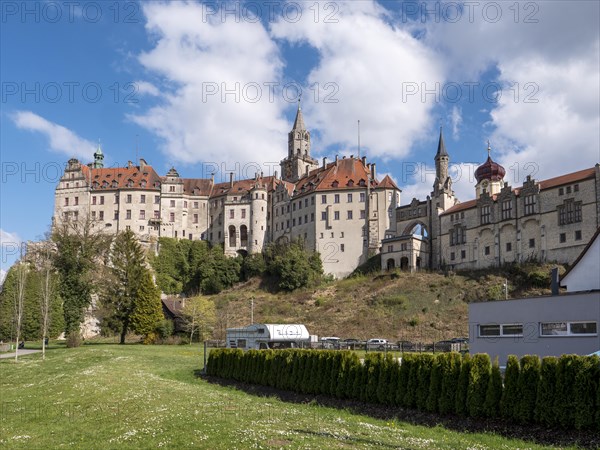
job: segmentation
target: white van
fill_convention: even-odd
[[[227,329],[226,338],[228,348],[239,348],[244,350],[255,349],[298,348],[309,345],[310,337],[308,331],[304,325],[298,324],[254,324],[244,328],[233,328]]]

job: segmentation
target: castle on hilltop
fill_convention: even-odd
[[[489,157],[476,171],[476,199],[461,203],[455,196],[448,171],[449,159],[441,130],[435,159],[436,177],[431,195],[422,201],[415,199],[408,205],[400,206],[400,190],[388,175],[378,181],[375,163],[368,163],[365,157],[345,157],[320,163],[311,156],[311,140],[299,105],[292,130],[288,133],[288,155],[280,162],[282,176],[257,173],[253,179],[235,180],[231,172],[229,182],[215,183],[214,179],[182,178],[174,167],[161,177],[144,159],[120,168],[105,168],[101,147],[94,154],[94,162],[86,165],[75,159],[70,160],[56,188],[53,224],[86,217],[108,234],[131,228],[143,243],[153,245],[162,237],[207,241],[214,245],[222,245],[226,254],[232,256],[262,252],[268,243],[301,239],[307,248],[320,252],[325,272],[343,278],[373,255],[380,253],[382,269],[460,268],[479,268],[532,259],[572,263],[600,225],[600,166],[538,182],[528,177],[522,187],[513,189],[504,181],[505,169]]]
[[[259,253],[271,242],[283,242],[302,239],[306,247],[320,252],[325,272],[338,277],[346,276],[380,250],[381,242],[392,225],[393,213],[400,203],[400,190],[388,175],[378,181],[375,164],[367,163],[366,158],[346,157],[329,162],[324,158],[321,165],[311,157],[310,133],[305,126],[302,111],[299,105],[293,127],[288,136],[288,155],[281,162],[282,175],[264,176],[259,172],[253,179],[235,180],[231,172],[229,182],[214,183],[214,179],[181,178],[176,169],[172,167],[163,178],[142,158],[137,166],[130,162],[123,168],[104,168],[104,156],[99,146],[90,165],[81,164],[77,159],[70,159],[55,192],[54,224],[86,216],[108,233],[115,233],[127,229],[134,231],[142,242],[153,244],[161,237],[207,241],[214,245],[222,245],[226,255]]]

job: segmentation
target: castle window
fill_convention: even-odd
[[[175,220],[175,213],[171,212],[169,217],[169,221],[172,222],[176,221]]]
[[[145,218],[145,210],[140,210],[139,215],[139,219],[141,220],[145,220],[146,216]]]
[[[198,221],[198,214],[194,214],[193,217],[193,223],[196,223],[197,225]]]
[[[393,245],[388,245],[387,249],[388,253],[394,252],[393,251]]]
[[[104,205],[104,196],[100,196],[100,205]]]
[[[343,252],[345,251],[345,246],[344,244],[340,244],[340,251]]]
[[[65,198],[64,206],[69,206],[69,199],[70,198],[66,197]]]
[[[526,215],[530,215],[535,213],[536,198],[535,195],[528,195],[524,197],[524,214]]]
[[[529,248],[535,248],[535,240],[536,239],[533,238],[529,239]]]
[[[130,220],[131,218],[131,210],[126,210],[126,220]]]
[[[465,250],[461,250],[461,259],[465,259],[466,257],[466,252]]]
[[[129,193],[126,197],[126,203],[132,203],[132,195],[130,194]]]
[[[502,220],[512,219],[512,199],[507,199],[509,200],[504,200],[502,203]]]
[[[234,209],[230,209],[229,213],[229,217],[230,219],[234,219],[235,217],[235,211]]]
[[[141,195],[140,197],[140,201],[141,203],[145,203],[146,201],[146,195]]]
[[[321,198],[321,202],[322,204],[326,204],[327,202],[327,197],[326,195],[322,195]]]
[[[304,222],[307,223],[308,223],[308,215],[305,215],[304,218]]]
[[[571,186],[567,186],[566,191],[567,194],[570,194],[571,192]]]
[[[175,200],[170,200],[170,207],[175,207],[175,204],[176,206]]]
[[[339,186],[339,182],[338,181],[334,181],[332,184],[332,187],[337,188]]]
[[[352,197],[352,193],[348,193],[347,196],[347,201],[348,203],[352,203],[353,199]]]
[[[481,219],[481,224],[489,224],[491,221],[491,213],[489,204],[481,207],[480,215]]]
[[[559,190],[558,195],[560,196],[564,195],[564,188],[560,187],[562,188],[559,188]]]
[[[579,190],[579,186],[578,184],[574,184],[573,189],[574,192],[578,192]]]
[[[348,210],[347,213],[347,218],[348,220],[352,220],[353,218],[353,212],[352,210]]]
[[[169,192],[175,192],[175,186],[169,186]]]
[[[328,212],[324,211],[322,212],[321,213],[321,220],[323,221],[327,220],[327,213]]]
[[[455,254],[456,253],[452,252],[451,251],[450,258],[452,261],[455,260]]]
[[[315,203],[315,199],[313,195],[311,198],[311,205],[314,205]]]
[[[99,213],[99,220],[102,221],[104,220],[104,213],[105,212],[101,211]]]
[[[464,219],[465,215],[465,213],[463,212],[461,212],[461,219]]]
[[[315,214],[313,213],[311,213],[311,222],[314,222],[315,220]]]
[[[304,206],[307,207],[308,207],[308,198],[305,198],[304,202]]]
[[[302,223],[302,217],[301,215],[298,219],[298,225],[301,225]]]
[[[365,193],[362,193],[362,191],[359,195],[359,202],[364,202],[366,201],[366,197]]]
[[[95,220],[96,218],[96,211],[92,211],[92,220]]]
[[[156,195],[155,197],[154,195],[154,202],[155,204],[159,204],[160,202],[160,196]]]
[[[339,211],[334,211],[334,220],[339,220],[340,218],[340,216]]]
[[[292,226],[296,226],[296,220],[294,217],[292,220]]]
[[[507,252],[511,252],[512,250],[512,244],[513,243],[510,242],[506,243],[506,250]]]
[[[365,210],[361,210],[360,213],[360,219],[364,219],[366,217]]]
[[[186,201],[182,202],[184,203],[183,207],[186,208],[188,207],[188,202]]]
[[[401,251],[407,251],[407,245],[406,243],[402,243],[401,246]]]
[[[489,246],[485,246],[484,250],[484,254],[486,255],[490,255],[490,248]]]
[[[580,230],[576,230],[575,233],[575,240],[578,241],[582,240],[582,231]]]
[[[119,218],[119,213],[118,211],[114,211],[114,220],[118,220]]]
[[[160,219],[160,211],[158,210],[154,210],[154,219]]]
[[[112,183],[112,187],[115,188],[119,187],[118,186],[118,183],[115,179]],[[108,182],[104,182],[103,186],[106,187],[108,187]]]
[[[566,233],[560,233],[559,236],[559,242],[561,243],[565,243],[566,241]]]
[[[339,194],[335,194],[334,197],[334,203],[340,203],[340,198]]]
[[[244,219],[246,218],[246,209],[242,209],[241,212],[241,218]]]
[[[324,234],[322,233],[320,233],[320,239],[323,239],[324,238]]]
[[[193,206],[196,210],[199,206],[199,203],[197,202],[193,202]]]
[[[557,207],[559,219],[559,225],[563,225],[582,221],[582,202],[576,202],[571,199],[566,201],[562,203],[564,204]]]

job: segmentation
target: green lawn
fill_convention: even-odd
[[[156,346],[100,344],[89,344],[76,349],[51,348],[43,362],[40,354],[26,356],[16,365],[13,360],[0,360],[0,448],[54,448],[69,447],[90,449],[139,448],[195,448],[218,449],[285,448],[325,449],[336,448],[388,448],[421,449],[549,448],[487,434],[462,434],[439,427],[431,428],[396,422],[387,422],[330,408],[285,403],[273,398],[255,397],[234,389],[212,385],[195,377],[194,371],[202,367],[202,349],[198,346]]]

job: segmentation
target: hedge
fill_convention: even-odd
[[[389,355],[369,352],[362,363],[353,351],[320,351],[299,349],[265,350],[214,349],[209,353],[207,368],[207,375],[279,388],[306,394],[316,394],[448,414],[456,414],[472,417],[503,417],[513,422],[532,423],[553,427],[600,430],[600,358],[571,355],[564,355],[560,358],[546,357],[542,361],[536,356],[523,356],[520,361],[514,356],[509,357],[503,381],[497,361],[492,364],[487,354],[461,357],[458,353],[424,354],[405,354],[401,364]]]

